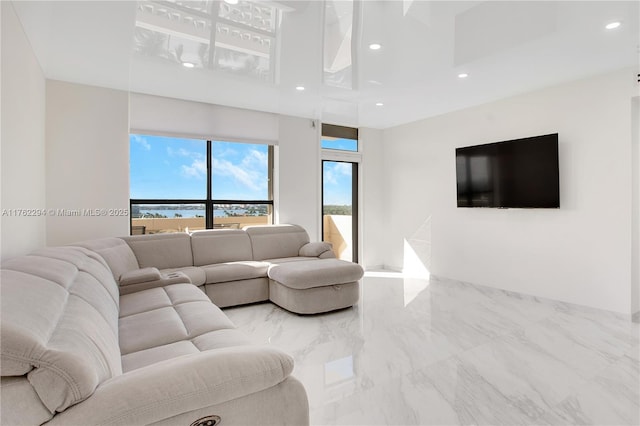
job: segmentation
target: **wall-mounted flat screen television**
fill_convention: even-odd
[[[480,145],[456,148],[457,207],[529,208],[560,208],[558,146],[558,133]]]

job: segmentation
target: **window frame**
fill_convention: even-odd
[[[362,236],[360,229],[362,223],[362,196],[363,192],[362,183],[362,151],[363,147],[362,142],[359,137],[359,129],[357,128],[322,123],[320,135],[320,222],[321,238],[324,239],[324,177],[323,166],[325,161],[351,163],[353,168],[352,193],[352,243],[353,247],[352,256],[352,261],[357,264],[362,257],[362,249],[363,245]],[[349,139],[355,139],[357,142],[357,151],[353,151],[325,148],[322,147],[322,139],[325,137],[331,137]]]
[[[339,153],[357,154],[361,152],[361,149],[358,129],[344,126],[322,123],[321,130],[321,150]],[[356,143],[356,150],[349,150],[334,148],[327,148],[322,146],[322,142],[325,138],[344,139],[354,140]]]

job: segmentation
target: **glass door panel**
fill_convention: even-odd
[[[334,251],[339,259],[357,262],[357,184],[358,164],[352,162],[332,161],[324,160],[323,165],[322,179],[323,221],[323,241],[331,243]]]

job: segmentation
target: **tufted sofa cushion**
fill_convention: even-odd
[[[119,298],[117,285],[111,272],[102,258],[95,253],[80,247],[59,247],[51,249],[43,249],[26,256],[10,259],[3,263],[2,279],[2,341],[0,367],[2,376],[18,376],[26,374],[37,395],[50,412],[61,411],[91,395],[99,384],[122,373],[118,335]]]
[[[214,305],[204,293],[191,284],[175,284],[159,288],[150,289],[122,296],[120,316],[120,340],[123,368],[125,372],[179,356],[198,353],[206,350],[250,344],[248,339],[238,330],[218,307]]]

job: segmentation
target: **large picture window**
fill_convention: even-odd
[[[273,147],[269,145],[191,139],[135,134],[130,134],[130,174],[131,234],[145,234],[175,232],[189,232],[194,230],[216,228],[239,228],[254,224],[269,224],[273,222],[272,172],[273,166]]]

